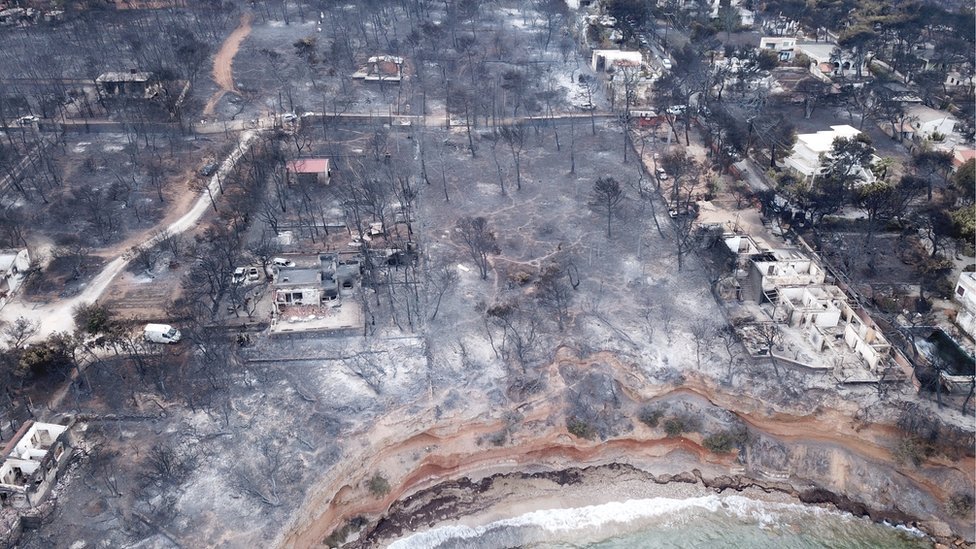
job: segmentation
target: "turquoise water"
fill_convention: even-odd
[[[732,548],[757,548],[904,549],[929,548],[933,545],[918,532],[874,523],[842,513],[812,506],[764,502],[743,497],[711,495],[685,499],[655,498],[612,503],[578,508],[537,511],[476,527],[447,526],[412,535],[391,544],[394,549],[435,548],[497,549],[517,547],[531,549]]]

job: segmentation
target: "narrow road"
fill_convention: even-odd
[[[83,291],[75,296],[46,303],[23,302],[22,295],[17,296],[0,311],[0,320],[11,322],[20,317],[39,322],[39,331],[32,337],[32,341],[42,340],[53,333],[61,331],[71,331],[73,327],[72,311],[77,305],[95,302],[105,291],[113,279],[124,270],[131,259],[121,256],[110,262],[88,283]],[[220,189],[219,178],[224,178],[249,148],[259,134],[255,131],[246,131],[241,134],[239,144],[223,162],[208,184],[209,192],[204,189],[191,208],[181,217],[163,229],[167,234],[175,235],[191,230],[211,206],[209,193],[217,195]],[[159,233],[147,239],[139,246],[148,248],[158,243]]]
[[[234,81],[232,68],[234,59],[243,40],[250,34],[253,15],[245,12],[241,17],[240,24],[227,38],[223,43],[214,58],[212,74],[214,81],[219,85],[220,89],[214,93],[208,101],[203,111],[203,117],[212,115],[217,103],[227,92],[238,93]]]

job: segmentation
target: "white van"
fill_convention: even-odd
[[[159,343],[176,343],[180,341],[181,337],[180,331],[167,324],[147,324],[144,329],[144,340],[148,342]]]

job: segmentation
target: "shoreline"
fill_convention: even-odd
[[[537,511],[574,508],[652,498],[689,499],[713,495],[726,496],[733,495],[767,503],[792,504],[828,510],[887,524],[892,527],[910,528],[923,532],[933,547],[970,546],[961,538],[940,535],[937,529],[906,516],[896,517],[877,513],[845,497],[815,488],[798,489],[787,483],[764,482],[739,476],[706,478],[697,470],[671,475],[656,475],[627,464],[611,464],[535,473],[499,473],[475,481],[467,478],[441,483],[395,503],[377,521],[365,524],[358,537],[343,547],[383,547],[412,535],[444,527],[477,527]]]

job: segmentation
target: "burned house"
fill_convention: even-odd
[[[772,323],[781,327],[788,349],[768,351],[774,354],[792,350],[792,356],[776,354],[777,358],[812,368],[827,368],[833,360],[853,353],[870,372],[880,372],[886,368],[892,355],[891,346],[867,312],[857,306],[841,288],[829,282],[826,271],[813,259],[796,249],[776,249],[749,255],[746,275],[741,279],[741,299],[758,305]],[[737,256],[737,270],[740,274],[744,256],[757,248],[752,238],[726,238],[726,244]],[[832,355],[834,359],[828,360],[823,355]]]
[[[163,91],[163,87],[153,73],[140,71],[133,69],[127,72],[107,72],[100,75],[95,79],[96,87],[100,98],[127,98],[150,99]]]
[[[36,506],[43,500],[61,469],[68,461],[72,450],[69,439],[69,426],[56,424],[35,422],[31,420],[25,423],[3,449],[2,453],[3,461],[0,465],[0,505],[20,508]]]
[[[319,307],[325,305],[336,305],[341,297],[350,297],[356,288],[361,275],[361,265],[357,258],[341,259],[337,253],[323,253],[313,257],[296,258],[294,267],[280,267],[277,272],[274,297],[275,309],[279,313],[290,307],[301,306]]]
[[[331,174],[329,164],[329,160],[325,158],[303,158],[291,160],[286,163],[286,179],[289,184],[311,185],[314,184],[328,184]]]
[[[0,250],[0,299],[7,297],[15,291],[30,267],[30,257],[27,249],[10,249],[6,250]]]
[[[366,64],[353,74],[352,78],[368,81],[393,82],[399,83],[402,79],[403,75],[403,67],[404,61],[402,57],[386,55],[369,57]]]
[[[335,332],[355,329],[362,326],[362,310],[357,299],[353,299],[357,292],[362,274],[360,255],[355,253],[332,252],[299,256],[294,256],[291,265],[278,268],[274,284],[274,306],[271,327],[271,334],[310,331]]]
[[[778,294],[779,288],[787,286],[805,286],[824,283],[826,273],[812,260],[796,250],[781,249],[764,252],[751,257],[749,269],[743,287],[745,299],[759,303],[768,302],[774,303],[778,302]]]

